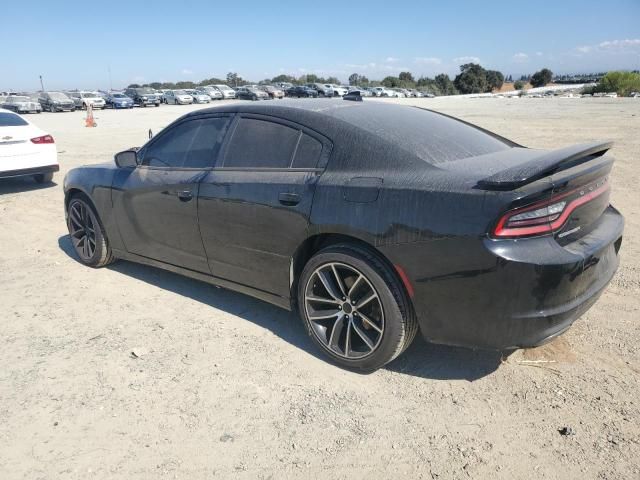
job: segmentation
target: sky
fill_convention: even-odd
[[[514,77],[548,67],[555,73],[583,73],[616,69],[640,69],[640,0],[575,0],[526,2],[504,1],[364,1],[226,1],[162,1],[146,2],[113,0],[106,2],[52,0],[5,2],[0,10],[0,90],[39,90],[41,74],[46,89],[92,89],[121,88],[131,83],[159,81],[200,80],[212,77],[224,78],[230,70],[253,82],[281,74],[336,76],[345,83],[352,72],[377,80],[406,70],[417,76],[446,73],[453,77],[462,63],[475,62]]]

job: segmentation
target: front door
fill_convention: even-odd
[[[230,120],[228,116],[208,116],[185,120],[169,126],[138,152],[138,166],[133,169],[119,169],[114,179],[112,194],[115,214],[122,239],[128,252],[200,272],[210,273],[199,230],[197,204],[199,183],[213,166]]]

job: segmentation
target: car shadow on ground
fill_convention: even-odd
[[[222,288],[217,288],[209,284],[157,268],[126,261],[119,261],[106,268],[131,277],[149,284],[192,299],[214,308],[239,317],[269,330],[285,341],[323,361],[327,360],[312,342],[296,313],[290,312],[249,296]],[[461,379],[471,381],[479,379],[492,373],[500,366],[503,356],[500,352],[478,351],[461,348],[429,344],[422,339],[419,333],[412,345],[398,358],[385,367],[389,371],[428,379],[441,380]],[[59,248],[74,260],[79,261],[67,234],[58,239]]]
[[[40,183],[36,182],[32,177],[24,176],[26,177],[20,177],[0,179],[0,195],[6,194],[17,193],[40,190],[57,186],[56,182]]]

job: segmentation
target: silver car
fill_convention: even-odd
[[[19,114],[24,113],[42,113],[42,108],[39,102],[31,99],[27,96],[17,96],[13,95],[5,98],[3,102],[0,104],[0,108],[7,109]]]
[[[222,92],[217,87],[213,86],[205,86],[198,89],[198,90],[203,92],[210,97],[211,100],[221,100],[225,98]],[[235,91],[234,93],[234,98],[235,96]]]

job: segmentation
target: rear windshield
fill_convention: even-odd
[[[0,112],[0,127],[24,126],[29,124],[26,121],[17,115],[10,113]]]
[[[336,108],[331,112],[336,118],[341,118],[414,154],[431,165],[491,153],[512,148],[510,144],[479,129],[443,115],[419,108],[371,103],[361,108]]]

